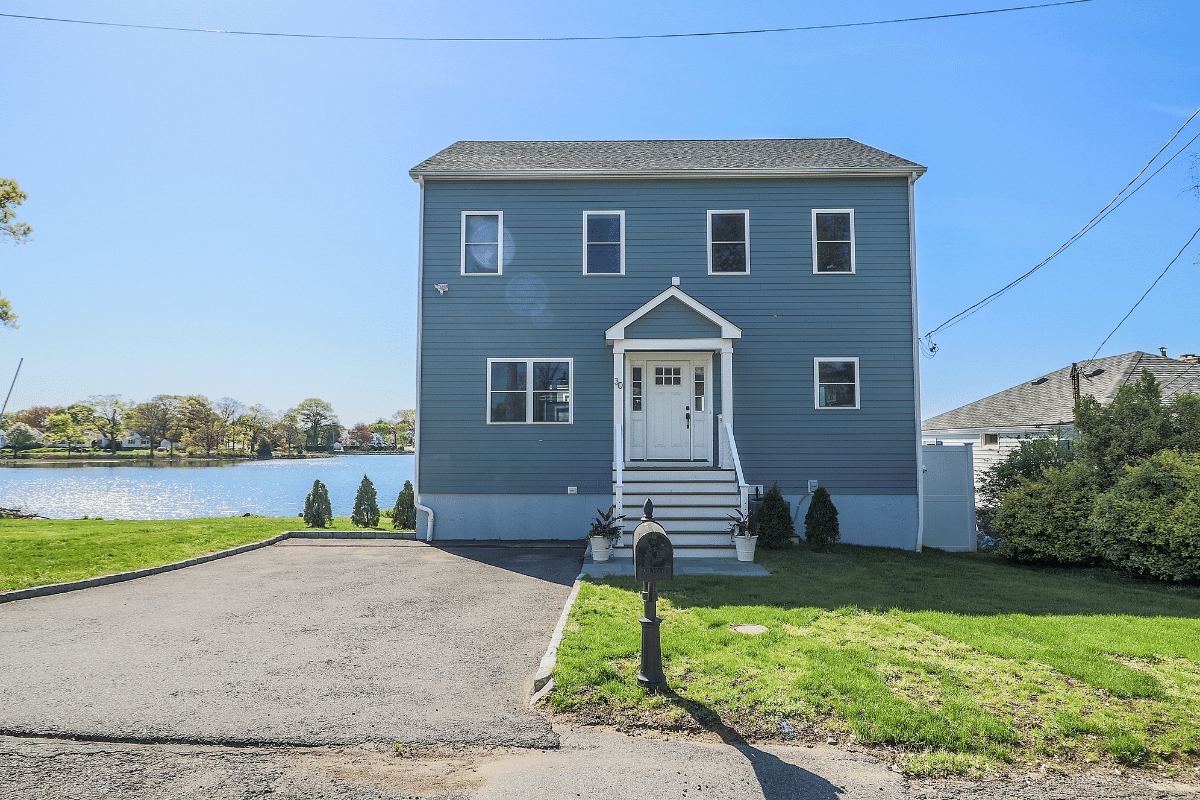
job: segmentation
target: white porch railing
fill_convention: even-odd
[[[614,473],[613,484],[613,515],[619,518],[623,513],[623,491],[624,487],[623,476],[623,464],[624,460],[623,445],[623,426],[621,422],[617,422],[614,427],[614,436],[613,451],[614,455],[613,466]],[[620,529],[624,530],[624,525],[622,521]]]
[[[718,418],[718,426],[720,434],[720,467],[726,469],[734,469],[739,488],[740,513],[744,516],[748,514],[748,497],[749,487],[745,480],[731,423],[725,423],[722,414]]]

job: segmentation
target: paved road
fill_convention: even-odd
[[[526,707],[531,681],[581,564],[579,549],[439,548],[415,542],[391,540],[295,540],[182,570],[118,584],[0,605],[0,734],[184,743],[321,745],[393,742],[546,747],[558,743],[549,723]]]

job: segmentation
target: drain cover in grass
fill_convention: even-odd
[[[749,635],[759,635],[767,632],[768,628],[764,626],[755,624],[737,624],[729,626],[731,631]]]

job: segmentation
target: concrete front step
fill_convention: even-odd
[[[735,494],[724,495],[712,494],[697,495],[689,494],[659,494],[648,496],[653,503],[655,516],[661,511],[665,512],[674,509],[698,508],[713,509],[720,509],[724,508],[737,509],[739,502],[739,497]],[[646,500],[646,496],[625,494],[622,499],[623,505],[627,514],[630,509],[642,509]]]

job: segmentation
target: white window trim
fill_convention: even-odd
[[[811,243],[812,271],[814,275],[856,275],[856,232],[854,208],[824,209],[813,208],[811,212]],[[829,214],[837,213],[850,215],[850,222],[851,268],[849,272],[832,271],[818,271],[818,260],[817,247],[818,243],[816,217],[818,213]]]
[[[621,210],[600,211],[590,210],[583,212],[582,231],[582,274],[586,276],[612,276],[625,274],[625,212]],[[619,245],[620,261],[620,268],[618,273],[592,273],[588,271],[588,243],[587,225],[589,215],[619,215],[620,233]]]
[[[814,409],[824,411],[835,411],[858,410],[861,406],[861,375],[859,357],[837,357],[827,356],[814,358]],[[819,366],[821,362],[831,362],[834,361],[853,362],[855,366],[855,402],[853,406],[820,406],[820,387]]]
[[[749,209],[729,209],[721,210],[707,210],[707,252],[708,274],[725,276],[742,275],[749,275],[751,263],[750,230]],[[712,248],[713,244],[712,233],[712,218],[714,214],[744,214],[745,226],[745,235],[746,269],[742,272],[718,271],[714,273],[712,259]]]
[[[460,275],[473,277],[502,275],[504,264],[504,224],[503,211],[462,211],[460,219]],[[498,216],[497,271],[493,273],[483,272],[467,272],[465,258],[466,246],[466,220],[468,216]]]
[[[575,372],[572,357],[534,357],[530,358],[516,357],[486,358],[486,390],[484,407],[485,421],[488,425],[573,425],[574,402],[573,393],[575,382]],[[568,420],[564,422],[533,422],[533,366],[533,362],[568,362],[570,374],[568,389]],[[492,389],[491,385],[492,367],[493,362],[523,362],[527,365],[526,380],[526,422],[492,422],[490,411]]]

